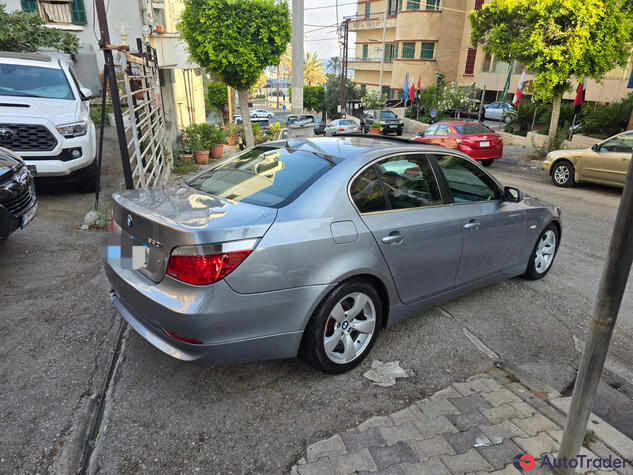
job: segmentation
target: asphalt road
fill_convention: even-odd
[[[13,235],[0,250],[0,442],[0,473],[73,469],[85,448],[90,456],[89,470],[108,472],[277,472],[289,469],[308,444],[355,425],[373,415],[389,413],[491,365],[494,361],[473,343],[472,334],[505,361],[515,364],[551,383],[563,383],[578,358],[597,287],[621,191],[592,185],[560,190],[537,172],[496,164],[490,169],[502,182],[559,205],[563,213],[563,242],[551,273],[542,281],[530,282],[519,278],[496,284],[419,315],[382,334],[368,360],[351,373],[331,377],[317,372],[298,360],[280,360],[219,367],[200,367],[178,362],[162,354],[129,329],[123,335],[120,349],[115,351],[120,321],[109,300],[98,256],[103,233],[77,230],[84,212],[91,208],[92,197],[71,192],[41,192],[39,215],[28,228]],[[624,390],[633,379],[633,356],[629,350],[633,329],[633,292],[627,290],[608,361],[611,377],[622,382]],[[375,387],[362,376],[373,360],[398,361],[412,375],[389,388]],[[110,163],[106,187],[109,193],[117,188],[116,164]],[[612,424],[623,418],[606,402],[599,406]],[[87,433],[92,422],[98,435],[93,443]]]

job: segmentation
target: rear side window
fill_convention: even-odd
[[[234,201],[241,201],[251,204],[275,208],[279,208],[293,201],[320,177],[334,166],[336,162],[306,151],[281,149],[261,146],[253,149],[226,161],[218,166],[188,181],[187,184],[197,190]]]
[[[379,181],[373,166],[367,169],[357,177],[350,187],[350,192],[352,199],[361,213],[365,213],[379,211],[383,211],[387,209],[386,201]]]
[[[438,186],[427,159],[421,155],[403,155],[389,158],[379,163],[380,177],[384,186],[391,209],[400,209],[439,205],[442,201]]]
[[[491,130],[482,124],[477,123],[475,124],[470,124],[460,125],[454,126],[460,134],[484,134],[493,133]]]
[[[500,197],[498,187],[492,178],[486,173],[474,164],[460,157],[449,155],[437,155],[436,159],[445,176],[455,203],[494,200]]]

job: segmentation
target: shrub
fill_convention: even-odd
[[[626,130],[629,119],[633,110],[633,92],[626,97],[609,105],[599,106],[592,108],[587,107],[583,114],[582,127],[582,132],[586,133],[610,136]]]

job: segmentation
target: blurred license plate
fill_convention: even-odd
[[[23,215],[22,215],[20,223],[20,227],[23,228],[32,221],[36,214],[38,205],[37,202]]]
[[[489,147],[490,145],[490,141],[480,141],[479,143],[480,147]]]

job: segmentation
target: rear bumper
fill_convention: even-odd
[[[306,323],[323,294],[329,290],[329,286],[313,286],[253,294],[240,294],[232,290],[224,280],[205,287],[187,285],[166,276],[158,285],[136,271],[111,265],[106,261],[104,267],[112,288],[112,300],[118,311],[139,334],[158,349],[177,359],[207,365],[234,363],[256,360],[293,357],[297,355],[303,332]],[[167,330],[187,338],[198,340],[203,344],[189,344],[175,339],[167,334]]]
[[[474,160],[481,160],[498,159],[502,157],[503,153],[503,144],[485,149],[474,149],[468,146],[464,145],[458,145],[456,149],[464,153]]]

